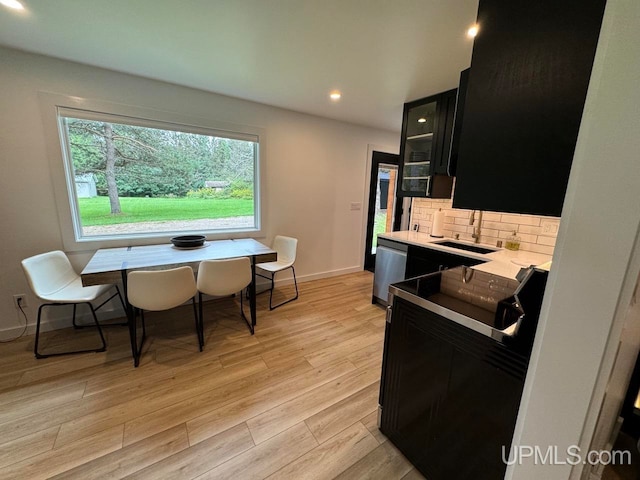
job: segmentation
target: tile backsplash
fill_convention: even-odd
[[[552,255],[553,253],[560,221],[559,217],[540,216],[484,211],[481,232],[480,243],[495,246],[498,240],[503,241],[515,231],[521,240],[521,250]],[[453,237],[458,233],[460,240],[473,241],[472,234],[477,225],[478,214],[474,226],[469,224],[471,210],[452,208],[452,199],[444,199],[414,198],[412,204],[410,228],[417,224],[420,232],[431,233],[434,212],[441,208],[445,213],[444,233],[445,237]]]

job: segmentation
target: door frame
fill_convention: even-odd
[[[375,149],[371,151],[371,167],[369,170],[368,195],[365,236],[364,265],[365,270],[373,271],[375,267],[375,254],[371,253],[373,241],[373,232],[375,220],[375,207],[379,164],[385,164],[394,165],[399,168],[399,155]],[[394,193],[395,210],[398,210],[398,198],[396,195],[399,175],[396,175],[396,186]],[[395,223],[395,218],[391,223]]]

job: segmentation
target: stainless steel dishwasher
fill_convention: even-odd
[[[387,306],[389,285],[393,283],[399,282],[405,279],[408,245],[379,238],[376,251],[376,257],[372,303],[378,303]]]

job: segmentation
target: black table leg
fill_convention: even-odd
[[[138,367],[140,359],[141,352],[145,338],[144,329],[143,330],[143,335],[139,346],[138,348],[136,317],[133,306],[128,302],[127,281],[127,271],[123,268],[122,275],[123,289],[125,308],[129,330],[132,355],[134,362],[134,367]]]
[[[132,352],[132,356],[134,360],[134,364],[135,366],[136,354],[136,342],[135,319],[133,315],[133,309],[132,305],[128,302],[127,281],[127,272],[123,269],[121,272],[123,287],[123,294],[125,310],[129,331],[131,348]]]
[[[255,258],[253,255],[251,258],[251,270],[252,274],[250,288],[250,302],[251,324],[252,326],[251,331],[252,335],[254,332],[254,328],[256,324],[256,271]]]

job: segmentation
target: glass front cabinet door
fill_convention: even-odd
[[[453,90],[405,104],[404,109],[401,145],[401,155],[399,196],[443,198],[450,198],[453,181],[451,173],[447,171],[455,113],[456,95],[457,89]]]

